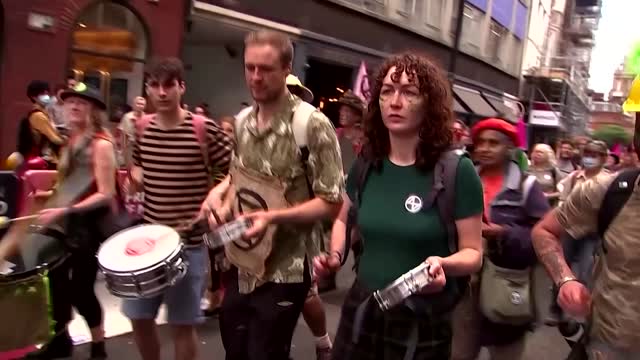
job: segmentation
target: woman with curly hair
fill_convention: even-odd
[[[364,245],[358,259],[358,275],[344,303],[333,354],[333,360],[398,359],[448,359],[451,345],[451,313],[466,283],[458,280],[480,270],[482,256],[481,221],[483,206],[481,183],[471,161],[465,157],[456,157],[454,167],[456,174],[452,184],[455,196],[450,224],[441,219],[439,206],[429,201],[435,178],[435,168],[442,156],[452,154],[452,98],[450,85],[441,69],[425,57],[409,53],[392,57],[383,64],[374,82],[371,102],[365,120],[365,142],[361,160],[372,164],[365,181],[360,183],[356,173],[357,161],[347,179],[347,191],[341,211],[333,229],[330,252],[314,259],[315,276],[323,276],[339,269],[345,246],[348,213],[356,208],[359,239]],[[429,264],[430,283],[401,304],[383,312],[372,298],[372,293],[393,283],[396,279],[425,261]],[[457,230],[456,251],[451,250],[447,225]]]

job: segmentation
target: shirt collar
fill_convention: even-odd
[[[512,190],[519,190],[521,186],[522,178],[523,176],[518,165],[514,162],[510,161],[507,165],[504,183],[506,188]]]
[[[503,188],[514,190],[519,190],[521,185],[522,178],[522,174],[518,165],[514,161],[509,161],[505,169],[503,184]],[[482,169],[479,165],[477,168],[478,173],[480,173]]]
[[[257,121],[257,115],[260,107],[256,104],[254,105],[247,122],[247,129],[254,135],[265,134],[272,131],[279,135],[284,135],[287,131],[287,127],[285,121],[290,121],[292,118],[294,110],[300,104],[301,99],[286,90],[286,94],[279,100],[278,109],[274,114],[268,127],[261,131],[258,130]]]

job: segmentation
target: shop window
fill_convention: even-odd
[[[70,51],[71,69],[79,79],[99,88],[106,100],[111,113],[132,101],[133,97],[143,94],[143,82],[144,64],[148,50],[148,40],[144,26],[136,14],[126,6],[109,1],[100,1],[90,6],[83,11],[76,21],[72,39],[72,46]]]
[[[487,44],[487,56],[490,61],[500,61],[500,54],[502,49],[504,45],[507,40],[508,30],[502,26],[497,23],[496,21],[492,20],[490,24],[490,30],[488,35]]]

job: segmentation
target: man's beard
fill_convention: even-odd
[[[275,90],[271,91],[268,91],[264,92],[262,97],[259,99],[254,97],[254,101],[265,104],[270,104],[274,103],[278,101],[282,93],[282,90]]]

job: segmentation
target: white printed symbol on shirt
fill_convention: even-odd
[[[422,209],[423,203],[421,198],[415,195],[411,195],[406,199],[405,204],[405,209],[409,212],[414,214],[418,212]]]

